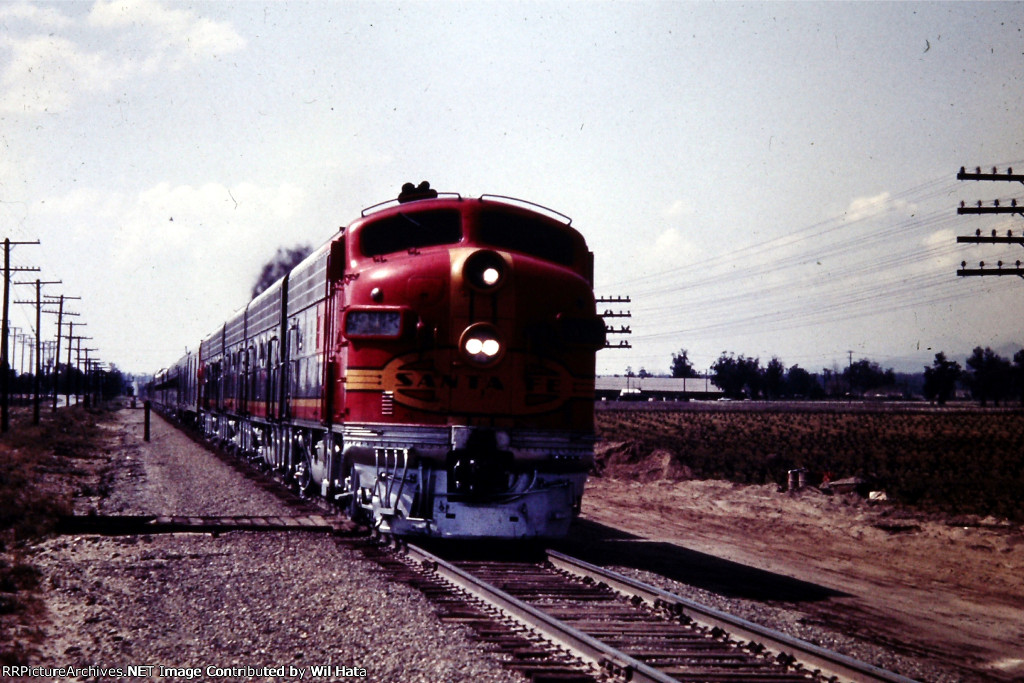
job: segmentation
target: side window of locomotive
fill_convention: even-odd
[[[402,213],[364,225],[360,234],[360,250],[364,256],[378,256],[418,248],[458,243],[462,238],[461,213],[454,210],[438,210]]]
[[[477,230],[477,235],[481,242],[497,248],[519,252],[567,266],[572,265],[575,259],[575,242],[570,234],[546,221],[503,211],[486,211],[481,214]]]

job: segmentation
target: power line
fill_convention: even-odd
[[[971,299],[977,295],[951,286],[947,270],[956,261],[956,246],[947,234],[954,233],[957,219],[948,208],[932,209],[927,203],[953,194],[960,184],[944,176],[867,203],[864,213],[840,214],[768,240],[761,240],[703,260],[623,279],[601,288],[628,288],[633,298],[634,340],[637,344],[675,339],[796,330],[871,317],[952,304]],[[639,353],[626,356],[632,361],[662,357]],[[1013,241],[1002,239],[996,242],[1019,244],[1017,236]]]

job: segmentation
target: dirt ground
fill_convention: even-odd
[[[781,494],[775,486],[744,486],[718,481],[647,481],[592,477],[584,499],[582,528],[574,544],[594,556],[629,547],[627,566],[654,572],[716,594],[787,606],[805,615],[800,621],[819,624],[910,656],[935,661],[956,672],[953,680],[1024,680],[1024,534],[1021,529],[992,520],[950,520],[901,511],[885,503],[870,503],[854,495],[827,495],[816,489]]]
[[[744,617],[832,648],[853,639],[851,657],[873,661],[856,650],[858,641],[907,658],[940,663],[942,677],[890,666],[884,659],[873,662],[924,681],[1024,680],[1024,530],[989,519],[950,519],[907,512],[886,503],[870,503],[854,495],[827,495],[815,489],[782,494],[773,486],[744,486],[718,481],[665,481],[663,464],[655,453],[629,477],[591,477],[584,500],[583,513],[564,549],[583,558],[648,576],[664,577],[693,591],[691,596],[726,610],[745,609]],[[129,463],[115,470],[130,478],[137,477],[138,439],[126,439],[114,426],[96,458],[97,469],[104,470],[107,463]],[[120,509],[116,485],[109,499],[97,497],[84,459],[76,455],[84,479],[74,508],[80,513],[97,505],[108,512]]]

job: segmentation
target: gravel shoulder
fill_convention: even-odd
[[[365,669],[365,681],[466,681],[523,682],[522,676],[506,670],[460,627],[439,621],[427,600],[417,590],[382,579],[376,567],[344,542],[320,533],[232,533],[219,534],[173,534],[133,537],[61,536],[37,545],[32,562],[42,570],[46,612],[45,639],[31,665],[46,667],[121,667],[145,665],[203,669],[202,680],[210,680],[205,667],[274,667],[263,675],[222,676],[219,680],[295,680],[287,666],[302,670],[310,681],[313,665],[351,668],[316,680],[349,680]],[[80,499],[75,507],[100,513],[209,515],[290,514],[287,506],[154,415],[151,442],[142,442],[141,411],[120,411],[109,429],[112,479],[109,496]],[[163,676],[154,668],[153,680],[191,680],[182,670]],[[69,680],[111,680],[93,670]]]

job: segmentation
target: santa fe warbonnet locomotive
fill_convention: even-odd
[[[563,536],[580,507],[586,477],[593,460],[593,408],[595,352],[605,344],[605,323],[596,313],[592,286],[593,256],[566,216],[531,203],[491,194],[472,199],[432,190],[425,182],[418,187],[407,184],[398,198],[372,207],[237,313],[154,381],[155,401],[223,446],[280,472],[302,490],[339,502],[353,516],[395,534],[458,538],[493,537],[518,538]]]

